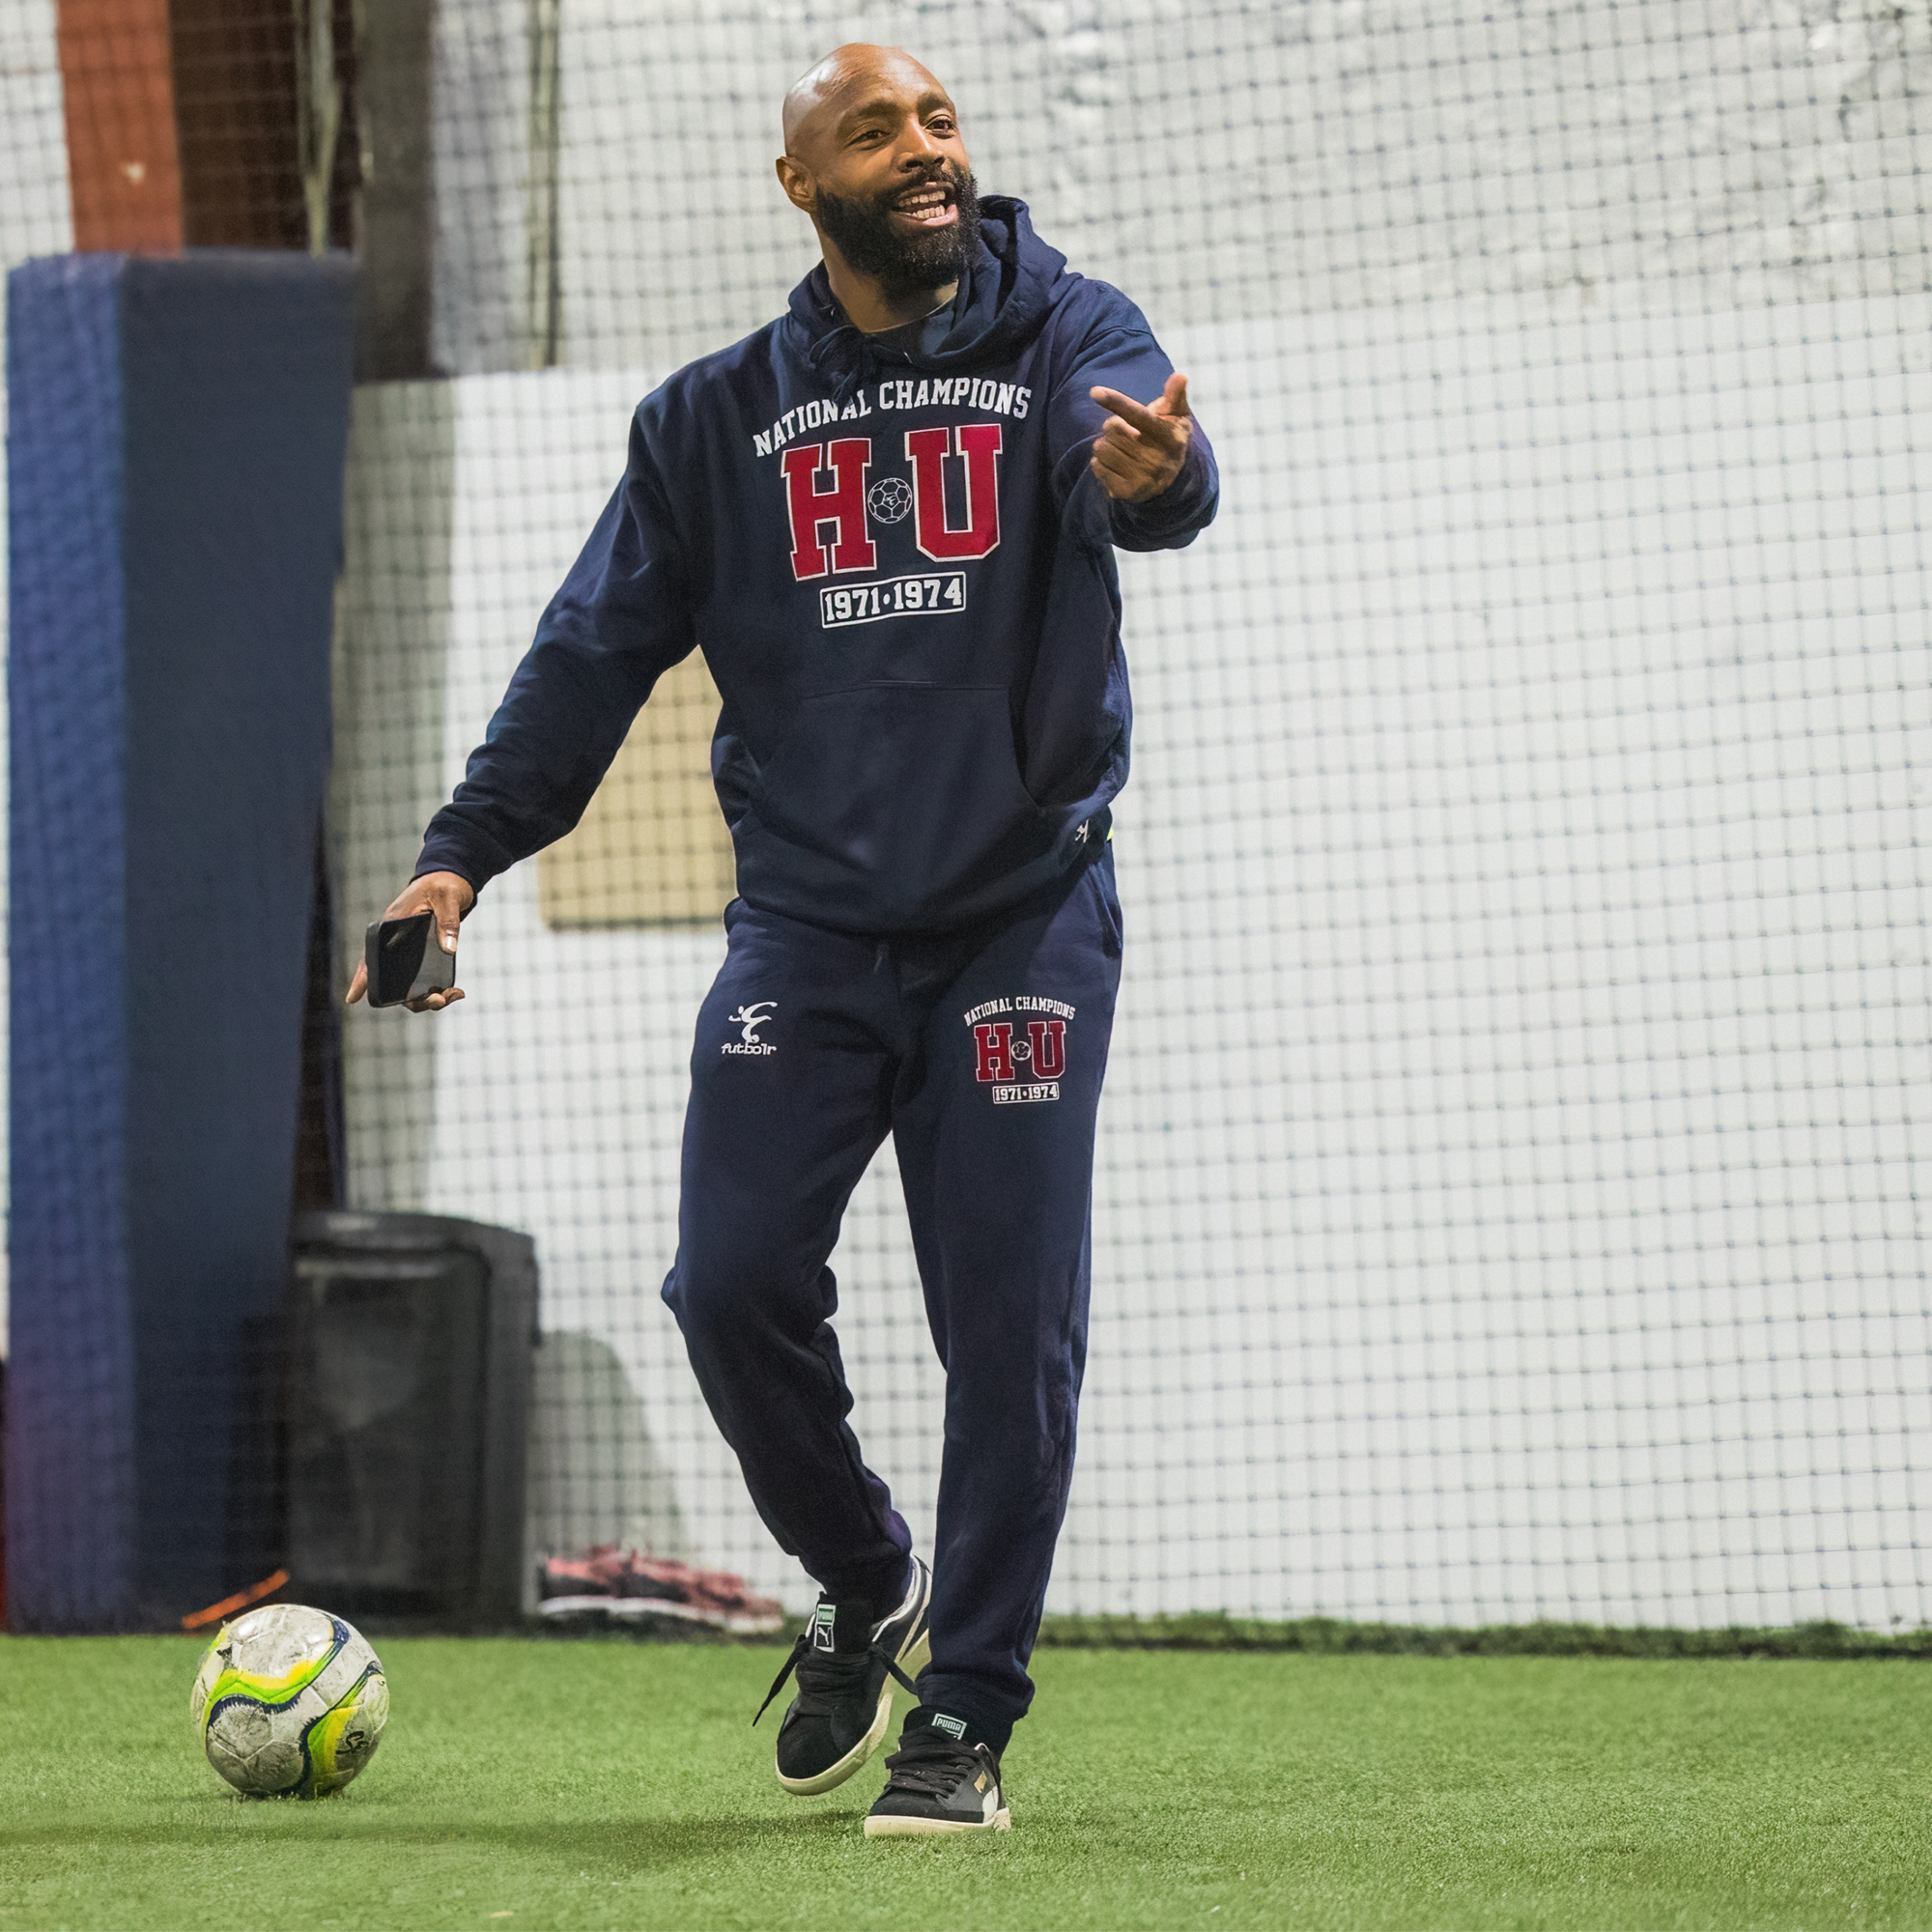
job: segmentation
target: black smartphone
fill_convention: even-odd
[[[394,1007],[453,986],[455,982],[455,953],[444,951],[437,938],[435,913],[427,912],[406,918],[371,923],[366,931],[367,1000],[371,1008]]]

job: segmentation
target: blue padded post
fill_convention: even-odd
[[[16,1631],[159,1628],[258,1578],[274,1555],[273,1437],[265,1407],[284,1300],[313,853],[330,751],[329,662],[354,340],[354,269],[345,259],[210,250],[176,258],[79,255],[29,263],[9,275],[7,343],[11,660],[11,1340],[6,1447],[9,1623]]]

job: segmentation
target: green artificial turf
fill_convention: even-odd
[[[859,1820],[883,1778],[876,1765],[824,1800],[791,1801],[770,1779],[770,1729],[746,1726],[782,1653],[753,1648],[438,1638],[384,1643],[394,1715],[374,1765],[345,1796],[318,1803],[237,1801],[200,1760],[185,1713],[198,1645],[175,1639],[0,1639],[0,1932],[74,1928],[410,1927],[1932,1927],[1932,1671],[1905,1662],[1798,1662],[1050,1651],[1037,1658],[1038,1702],[1007,1757],[1013,1832],[971,1840],[866,1842]]]

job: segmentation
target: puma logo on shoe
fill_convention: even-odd
[[[898,1750],[888,1759],[889,1782],[866,1818],[865,1836],[926,1835],[1010,1829],[1010,1814],[1004,1798],[997,1758],[983,1741],[968,1747],[963,1741],[964,1721],[924,1709],[909,1716]]]

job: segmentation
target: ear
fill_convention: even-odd
[[[776,158],[775,167],[780,184],[790,202],[802,212],[811,214],[815,200],[815,187],[809,168],[794,156],[785,155]]]

